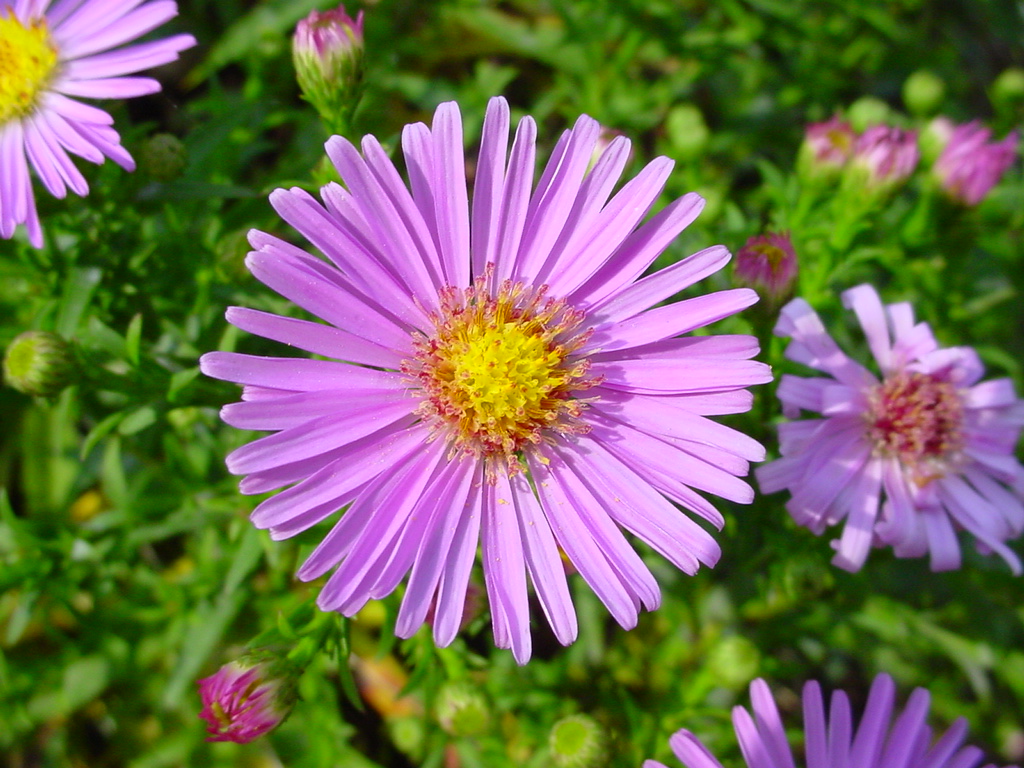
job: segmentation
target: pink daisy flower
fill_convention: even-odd
[[[927,723],[930,695],[924,687],[915,689],[901,714],[894,718],[895,686],[891,677],[880,673],[874,680],[859,724],[852,718],[850,701],[843,690],[834,691],[827,710],[817,681],[806,682],[803,691],[805,762],[806,768],[971,768],[982,762],[983,752],[979,748],[964,744],[968,728],[965,718],[958,719],[941,737],[933,740],[931,727]],[[795,768],[796,764],[778,708],[765,681],[757,678],[750,687],[753,714],[739,705],[733,709],[733,724],[745,762],[749,768]],[[676,757],[688,768],[722,768],[721,764],[692,732],[684,729],[674,733],[669,742]],[[662,763],[647,759],[642,768],[667,768]],[[996,768],[992,763],[983,768]]]
[[[176,3],[165,0],[56,0],[0,0],[0,170],[0,235],[10,239],[19,223],[25,225],[31,244],[41,248],[43,241],[29,170],[30,165],[51,194],[62,199],[69,188],[82,197],[89,191],[86,181],[69,157],[69,153],[98,164],[108,157],[127,170],[134,170],[135,163],[121,144],[108,113],[77,100],[81,98],[125,98],[158,92],[161,86],[155,79],[125,76],[175,60],[179,52],[195,44],[195,38],[186,34],[130,46],[125,45],[177,15]]]
[[[723,518],[696,490],[747,504],[753,491],[739,479],[764,452],[757,442],[706,417],[749,410],[752,396],[743,388],[771,380],[752,336],[679,336],[741,310],[757,300],[754,291],[736,288],[658,307],[661,302],[726,265],[730,253],[719,245],[642,279],[654,259],[697,215],[704,202],[694,193],[677,200],[642,224],[671,171],[672,161],[658,157],[612,196],[631,144],[617,137],[587,173],[601,126],[586,116],[561,136],[534,189],[536,125],[529,116],[521,120],[508,158],[509,108],[499,97],[487,108],[472,200],[467,193],[460,112],[454,102],[439,106],[432,125],[409,124],[402,137],[409,188],[372,135],[358,149],[337,135],[326,147],[345,184],[322,189],[322,204],[300,189],[275,191],[270,201],[281,216],[329,258],[330,264],[268,233],[252,232],[248,267],[262,282],[329,324],[305,322],[241,308],[228,309],[228,320],[240,328],[332,359],[263,358],[219,351],[202,356],[205,374],[244,385],[243,402],[226,406],[221,415],[231,426],[275,432],[233,452],[226,461],[246,494],[292,486],[257,506],[251,519],[278,540],[292,536],[348,508],[298,572],[302,580],[316,579],[333,570],[318,598],[320,608],[354,615],[368,600],[388,595],[409,575],[395,631],[404,638],[416,632],[435,599],[434,639],[449,644],[460,626],[471,567],[480,544],[495,636],[522,664],[531,654],[527,573],[557,638],[567,645],[578,633],[562,560],[563,552],[623,627],[634,627],[640,607],[658,607],[659,585],[621,531],[634,533],[688,574],[717,561],[720,550],[710,534],[671,502],[720,528]]]
[[[940,348],[927,324],[914,322],[912,307],[905,302],[884,307],[874,287],[862,285],[843,293],[844,304],[855,312],[879,368],[880,378],[844,354],[830,337],[816,313],[800,298],[784,307],[774,333],[792,338],[785,356],[829,375],[813,378],[783,375],[777,394],[791,420],[806,410],[822,417],[788,422],[779,427],[781,458],[756,470],[763,493],[789,489],[793,496],[786,506],[795,520],[817,534],[845,520],[833,564],[854,572],[864,564],[871,546],[892,546],[897,557],[917,557],[930,553],[932,570],[958,569],[962,561],[956,531],[970,532],[982,552],[997,551],[1017,574],[1022,570],[1017,555],[1003,543],[1024,531],[1024,470],[1013,454],[1024,420],[1024,407],[1009,378],[980,382],[984,370],[975,352],[968,347]]]

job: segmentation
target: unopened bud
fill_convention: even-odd
[[[928,70],[918,70],[909,76],[903,85],[902,92],[903,101],[907,108],[912,114],[924,117],[932,115],[941,107],[945,97],[945,84],[938,76]]]
[[[1002,72],[993,83],[991,91],[993,103],[1000,109],[1011,110],[1024,104],[1024,69],[1012,67]]]
[[[478,689],[465,682],[447,683],[438,693],[435,708],[437,720],[441,726],[448,734],[458,737],[475,736],[484,732],[489,725],[490,714],[486,699]]]
[[[4,379],[11,387],[25,394],[41,397],[53,397],[78,379],[78,368],[71,344],[55,333],[39,330],[31,330],[18,335],[8,346],[3,363]]]
[[[291,711],[297,699],[297,679],[301,671],[285,659],[248,656],[225,665],[213,675],[197,681],[203,706],[199,716],[207,722],[208,741],[232,741],[238,743],[247,743],[279,726]]]
[[[588,715],[577,714],[562,719],[555,723],[549,736],[549,747],[555,768],[599,768],[607,762],[606,738],[603,727]]]
[[[977,206],[1000,179],[1016,158],[1018,138],[1016,132],[1012,132],[1000,142],[989,141],[992,132],[976,121],[955,127],[950,138],[933,167],[933,174],[946,194],[955,201],[967,206]]]
[[[852,156],[857,136],[850,123],[835,115],[828,121],[810,124],[806,129],[804,140],[799,151],[797,163],[798,171],[803,178],[810,180],[822,179],[835,180]]]
[[[735,283],[754,289],[764,300],[769,309],[779,308],[793,296],[798,272],[798,262],[788,233],[770,233],[751,237],[737,253],[734,271]]]
[[[891,191],[907,180],[916,168],[920,155],[916,139],[916,132],[883,125],[877,125],[868,129],[858,138],[850,165],[847,169],[845,181],[854,188],[863,188],[866,192],[883,194]]]
[[[864,96],[853,103],[847,111],[847,117],[855,131],[862,132],[873,126],[884,124],[890,121],[892,117],[892,109],[883,101],[873,96]]]
[[[335,9],[321,12],[314,11],[298,23],[293,39],[293,58],[297,79],[305,99],[312,104],[326,124],[333,130],[347,122],[359,98],[362,76],[364,44],[362,11],[352,20],[341,5]]]
[[[707,667],[717,685],[730,690],[743,688],[758,675],[760,663],[760,655],[756,646],[746,638],[736,635],[731,635],[723,638],[711,648],[707,658]]]
[[[187,158],[185,146],[176,136],[166,133],[159,133],[150,137],[143,143],[139,156],[139,166],[141,170],[155,180],[163,182],[171,181],[181,176],[185,169],[187,162]]]
[[[706,124],[703,114],[697,106],[689,103],[684,103],[673,107],[669,112],[666,118],[665,128],[667,137],[672,147],[675,156],[685,160],[694,159],[700,155],[707,145],[710,136],[710,132]]]

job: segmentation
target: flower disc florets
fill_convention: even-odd
[[[939,470],[963,444],[962,427],[964,412],[962,401],[953,384],[935,375],[917,372],[901,371],[889,377],[868,394],[869,409],[865,415],[868,426],[868,435],[881,455],[898,457],[907,467],[929,466]],[[922,477],[925,483],[930,478]]]
[[[0,18],[0,125],[30,113],[35,106],[38,93],[45,88],[56,68],[58,59],[57,52],[51,41],[45,20],[41,19],[23,23],[14,15]]]
[[[493,296],[488,290],[486,274],[465,290],[443,289],[439,313],[434,314],[435,333],[415,340],[415,358],[404,363],[403,370],[415,380],[424,397],[418,413],[451,442],[453,451],[498,461],[489,465],[492,472],[503,466],[511,475],[519,471],[518,455],[526,446],[541,444],[545,429],[562,435],[584,433],[588,427],[578,420],[585,403],[574,395],[597,384],[599,380],[587,376],[589,361],[572,357],[590,335],[580,325],[584,314],[560,300],[545,297],[545,287],[529,288],[506,279]]]

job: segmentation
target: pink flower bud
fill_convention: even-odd
[[[943,190],[956,201],[968,206],[977,205],[1000,179],[1016,158],[1018,137],[1015,130],[999,142],[990,142],[991,132],[976,121],[955,127],[933,168],[933,172]]]
[[[362,63],[364,47],[363,16],[361,10],[354,21],[347,13],[342,5],[335,9],[322,12],[313,11],[297,24],[293,40],[293,59],[297,78],[304,97],[314,106],[328,125],[334,126],[347,119],[358,100],[362,76]]]
[[[238,743],[247,743],[277,727],[289,714],[297,698],[295,676],[289,668],[274,670],[283,665],[268,661],[249,662],[245,658],[225,664],[214,675],[197,681],[203,706],[199,716],[207,722],[208,741],[232,741]]]
[[[920,154],[917,144],[916,131],[905,131],[891,126],[877,125],[867,129],[857,140],[851,165],[855,174],[863,179],[869,190],[888,191],[904,182],[913,172],[920,158]]]
[[[770,305],[776,307],[784,303],[792,296],[798,272],[797,258],[788,233],[770,233],[751,237],[737,253],[734,274],[737,283],[754,289]]]
[[[834,177],[848,162],[852,156],[857,136],[851,125],[840,117],[836,116],[825,122],[810,124],[806,130],[798,161],[801,170],[807,177]]]

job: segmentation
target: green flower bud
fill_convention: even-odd
[[[707,660],[707,667],[713,678],[716,685],[731,690],[741,689],[757,676],[760,664],[760,655],[756,646],[745,638],[737,635],[731,635],[723,638],[711,648]]]
[[[693,159],[699,156],[706,147],[710,137],[710,132],[705,122],[703,115],[698,107],[689,103],[683,103],[673,107],[669,112],[666,118],[665,125],[666,135],[672,147],[676,157],[686,160]]]
[[[917,70],[904,83],[902,90],[902,97],[905,105],[912,114],[923,117],[931,116],[941,107],[945,97],[945,83],[937,76],[928,70]]]
[[[847,118],[853,129],[859,133],[872,126],[883,124],[890,122],[892,111],[885,102],[875,97],[866,96],[859,99],[851,105],[847,113]]]
[[[78,368],[72,347],[65,339],[54,333],[39,330],[25,331],[15,338],[7,348],[3,364],[4,380],[13,388],[23,393],[41,397],[53,397],[78,379]]]
[[[562,719],[555,723],[549,737],[549,747],[554,765],[558,768],[599,768],[607,763],[607,754],[605,732],[601,725],[592,718],[582,714],[576,714]]]
[[[458,737],[473,736],[483,733],[489,725],[490,715],[486,699],[478,689],[465,682],[447,683],[438,694],[435,707],[437,721],[448,734]]]
[[[1012,67],[1005,70],[996,78],[991,89],[991,97],[994,104],[1001,109],[1012,109],[1019,106],[1024,105],[1024,69]]]
[[[158,133],[146,140],[141,149],[139,156],[139,166],[141,170],[155,180],[163,182],[171,181],[181,176],[187,164],[187,157],[184,144],[174,135],[166,133]]]

